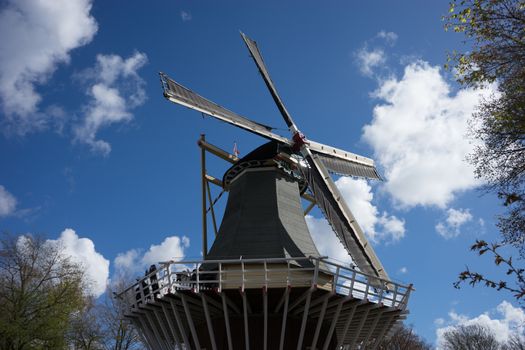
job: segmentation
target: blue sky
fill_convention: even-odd
[[[481,288],[454,289],[452,284],[466,264],[496,275],[493,265],[467,251],[474,239],[496,240],[495,215],[501,210],[497,198],[482,193],[469,165],[463,159],[474,147],[465,135],[467,119],[480,97],[492,93],[494,86],[482,91],[463,90],[454,83],[452,74],[442,70],[447,50],[462,48],[461,36],[444,32],[441,17],[448,9],[447,1],[365,2],[247,2],[133,1],[125,2],[78,0],[44,2],[13,0],[0,2],[0,229],[15,233],[40,233],[62,241],[70,253],[85,263],[96,282],[95,295],[102,293],[105,281],[123,269],[137,270],[159,259],[200,256],[200,158],[196,141],[202,132],[216,145],[231,150],[235,141],[244,155],[265,140],[165,101],[157,78],[160,70],[213,101],[261,123],[283,128],[277,131],[287,136],[286,128],[239,36],[239,29],[256,40],[286,106],[306,137],[376,159],[385,180],[382,184],[342,178],[336,181],[393,280],[415,284],[407,322],[429,341],[435,342],[438,329],[462,323],[483,322],[494,329],[511,332],[525,317],[509,295]],[[317,210],[308,219],[313,235],[328,255],[346,261]],[[209,172],[219,177],[228,166],[220,161],[209,161]]]

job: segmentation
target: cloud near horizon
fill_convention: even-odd
[[[518,336],[523,337],[525,330],[525,312],[520,307],[515,307],[507,301],[503,301],[493,310],[488,311],[478,316],[470,318],[465,315],[459,314],[452,310],[448,313],[449,321],[442,318],[435,319],[435,323],[438,328],[436,329],[437,345],[438,350],[442,349],[443,339],[444,333],[453,329],[459,326],[480,325],[484,327],[494,335],[497,341],[504,343],[509,340],[512,336]]]
[[[123,253],[119,253],[114,260],[115,276],[134,277],[129,275],[141,274],[143,270],[154,264],[164,261],[181,261],[185,255],[185,250],[190,246],[190,239],[185,236],[168,236],[158,245],[152,244],[148,250],[144,252],[142,249],[132,249]]]
[[[97,298],[103,294],[106,290],[109,277],[109,271],[110,261],[106,259],[103,255],[96,251],[95,245],[91,239],[78,236],[74,229],[66,228],[61,234],[57,240],[48,240],[49,243],[57,244],[63,248],[66,255],[71,257],[73,261],[80,264],[85,270],[86,275],[88,278],[89,295],[90,294]]]

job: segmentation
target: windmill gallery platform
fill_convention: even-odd
[[[166,261],[151,269],[146,276],[119,293],[124,305],[123,314],[136,328],[151,350],[188,349],[236,350],[241,349],[375,349],[407,313],[408,300],[413,287],[392,282],[341,195],[330,174],[379,179],[373,160],[306,139],[300,132],[278,95],[255,42],[241,33],[243,39],[292,135],[290,139],[273,133],[271,128],[236,114],[200,96],[161,73],[161,79],[164,95],[169,101],[185,106],[263,137],[269,141],[241,158],[206,142],[203,135],[199,141],[202,163],[203,259],[199,261]],[[338,239],[353,261],[352,265],[338,264],[320,255],[306,224],[305,216],[314,205],[318,206]],[[220,179],[211,176],[206,170],[206,151],[232,164]],[[219,230],[215,221],[214,203],[225,191],[229,194]],[[212,215],[215,238],[208,251],[207,222],[208,211]],[[210,184],[218,185],[222,190],[217,199],[212,200]],[[303,210],[304,200],[311,203]]]
[[[129,301],[125,316],[139,329],[150,349],[356,349],[374,349],[400,319],[404,319],[410,291],[409,287],[386,281],[378,281],[355,270],[331,263],[322,258],[307,258],[215,260],[178,262],[166,262],[155,272],[158,280],[152,281],[152,275],[146,277],[123,293],[122,297]],[[200,266],[213,266],[212,270],[203,270]]]

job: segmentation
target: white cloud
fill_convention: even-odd
[[[401,274],[405,274],[409,272],[408,271],[407,267],[402,267],[399,269],[399,273]]]
[[[498,342],[504,343],[514,335],[523,335],[525,330],[525,313],[521,308],[515,307],[507,301],[504,301],[497,306],[495,310],[491,310],[490,312],[486,312],[476,317],[472,318],[457,313],[453,311],[449,312],[449,316],[450,320],[447,326],[441,327],[445,324],[445,320],[441,319],[437,319],[435,323],[438,327],[436,331],[438,349],[442,348],[443,337],[444,333],[453,329],[458,326],[480,325],[492,332]]]
[[[114,261],[116,274],[119,275],[136,274],[153,264],[157,264],[163,261],[181,261],[185,255],[185,249],[189,247],[190,243],[190,239],[185,236],[181,237],[177,236],[168,236],[159,245],[151,245],[147,251],[143,253],[142,250],[136,249],[132,249],[126,252],[118,254]]]
[[[326,219],[322,218],[316,218],[308,214],[305,219],[315,244],[319,252],[323,256],[328,256],[329,258],[342,263],[351,264],[352,260],[335,234]]]
[[[192,14],[187,11],[182,10],[180,13],[181,18],[183,22],[186,22],[192,20]]]
[[[96,135],[100,128],[116,123],[130,121],[133,117],[130,111],[145,102],[146,96],[144,88],[144,82],[136,72],[147,62],[147,55],[137,52],[125,59],[117,55],[97,55],[97,65],[79,76],[93,82],[87,91],[90,101],[84,109],[85,115],[82,123],[75,128],[75,139],[89,145],[93,151],[105,155],[109,154],[111,147],[109,143],[103,140],[97,140]]]
[[[378,68],[386,63],[386,56],[384,50],[380,48],[368,49],[367,45],[356,52],[355,56],[360,70],[363,75],[370,77],[374,76],[374,69]]]
[[[383,39],[390,45],[394,45],[398,38],[398,36],[397,34],[393,32],[388,32],[383,30],[379,32],[378,31],[377,37]]]
[[[461,232],[461,226],[468,222],[472,221],[473,217],[469,209],[457,209],[451,208],[447,210],[447,217],[445,222],[441,222],[436,225],[436,231],[443,237],[447,239],[457,237]]]
[[[388,215],[385,211],[380,215],[377,207],[372,204],[373,196],[372,189],[365,180],[346,177],[341,177],[335,182],[343,197],[360,226],[371,241],[376,243],[383,242],[394,242],[404,237],[405,233],[405,222],[392,215]],[[315,243],[321,254],[343,262],[350,263],[351,259],[328,223],[324,218],[316,218],[307,214],[306,221]]]
[[[184,249],[189,246],[189,238],[184,236],[182,239],[177,236],[172,236],[164,239],[162,243],[158,245],[151,245],[149,249],[142,258],[143,263],[147,265],[155,264],[162,261],[167,261],[172,260],[179,261],[183,259],[184,255]]]
[[[370,240],[374,242],[387,241],[397,241],[404,237],[405,232],[404,221],[397,218],[384,212],[380,216],[377,207],[372,204],[373,195],[371,186],[363,179],[355,179],[348,177],[341,177],[335,182],[357,221]]]
[[[468,89],[460,90],[454,95],[450,93],[451,88],[441,75],[439,67],[432,67],[427,62],[418,61],[407,66],[400,81],[394,78],[382,81],[374,96],[385,102],[374,107],[372,122],[363,129],[363,139],[374,148],[375,157],[384,168],[386,180],[384,187],[392,196],[396,203],[405,207],[412,207],[417,205],[445,207],[458,193],[474,188],[481,183],[474,176],[472,166],[465,162],[466,155],[472,151],[473,145],[466,137],[468,120],[482,96],[486,97],[494,91],[494,86],[481,91]]]
[[[120,270],[126,271],[134,269],[135,267],[136,262],[140,255],[140,251],[139,251],[135,249],[132,249],[124,253],[119,253],[115,259],[114,258],[114,263],[115,269]]]
[[[51,240],[47,242],[57,243],[64,249],[64,253],[72,258],[76,262],[82,265],[90,282],[90,293],[97,298],[105,292],[109,275],[109,260],[105,259],[103,255],[96,251],[93,241],[87,238],[80,238],[73,229],[68,228],[63,231],[57,240]]]
[[[14,213],[17,205],[17,201],[15,197],[10,193],[6,190],[4,186],[0,185],[0,217],[3,217],[8,216]]]
[[[38,111],[38,105],[42,99],[41,95],[36,91],[36,86],[46,82],[60,63],[68,63],[70,59],[69,54],[71,50],[89,43],[97,31],[97,23],[90,13],[92,5],[92,0],[56,0],[50,1],[28,0],[8,0],[0,13],[0,99],[5,116],[2,123],[6,131],[10,131],[22,135],[28,132],[45,128],[53,116]]]

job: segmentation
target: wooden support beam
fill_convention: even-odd
[[[201,138],[198,142],[199,147],[203,148],[202,149],[207,151],[233,164],[239,160],[240,159],[236,156],[231,154],[211,144],[206,142],[205,140]]]
[[[178,307],[175,303],[171,298],[170,302],[172,309],[174,315],[178,326],[184,342],[184,345],[189,348],[191,346],[182,319],[178,311]]]
[[[318,319],[317,325],[312,342],[311,349],[317,349],[317,343],[320,332],[324,319],[325,313],[329,298],[325,298],[322,305],[321,313]]]
[[[242,297],[243,307],[244,319],[245,339],[245,350],[249,350],[250,346],[249,337],[248,313],[248,303],[246,297],[246,293],[243,291],[241,291]]]
[[[202,250],[203,258],[206,259],[208,250],[207,247],[207,210],[206,195],[206,191],[207,181],[205,176],[206,174],[206,153],[204,148],[201,148],[201,174],[202,196]],[[205,143],[205,135],[202,133],[200,138],[199,143]]]
[[[180,295],[183,305],[187,320],[192,336],[196,349],[201,349],[198,336],[196,331],[192,317],[192,315],[187,302],[186,297],[182,292]]]
[[[263,350],[267,350],[267,345],[268,325],[268,292],[266,287],[263,287],[263,316],[264,318],[263,323],[264,321],[263,332],[264,336],[263,337]]]
[[[284,341],[285,335],[286,325],[288,310],[289,299],[290,289],[288,286],[285,291],[284,298],[284,300],[283,315],[281,328],[280,343],[279,349],[282,350],[284,349]]]
[[[367,344],[369,340],[376,328],[379,321],[382,316],[384,311],[382,310],[380,310],[376,316],[363,342],[363,346],[367,346]]]
[[[132,318],[131,321],[134,326],[136,329],[142,342],[147,346],[148,350],[152,350],[152,343],[150,343],[143,330],[140,325],[140,320],[139,322],[136,318]]]
[[[343,331],[336,347],[336,349],[340,349],[342,346],[349,327],[355,313],[355,311],[357,307],[360,303],[356,303],[352,308],[352,309],[346,320]]]
[[[308,206],[304,211],[304,212],[305,217],[313,208],[315,206],[316,202],[311,202]]]
[[[207,181],[213,184],[222,188],[223,188],[223,182],[220,180],[208,174],[205,174],[205,177]]]
[[[225,322],[227,337],[228,344],[228,348],[229,350],[233,350],[231,334],[230,325],[230,324],[227,301],[226,300],[226,296],[224,292],[221,293],[221,294],[223,309]]]
[[[168,322],[168,325],[172,333],[174,340],[175,338],[175,343],[178,347],[182,349],[182,344],[175,326],[169,314],[169,310],[164,302],[161,302],[161,307],[163,311],[164,315]]]
[[[211,344],[212,346],[212,350],[217,350],[217,347],[214,334],[213,325],[211,321],[207,300],[204,294],[200,293],[201,295],[202,303],[205,315],[207,325]]]
[[[351,341],[348,348],[352,350],[357,341],[368,316],[370,309],[371,308],[366,308],[357,329],[355,333],[355,336]]]
[[[285,300],[286,295],[288,294],[291,287],[289,286],[288,285],[285,289],[283,294],[277,305],[274,310],[274,313],[277,313],[279,309],[280,309],[283,304]]]
[[[168,347],[167,346],[160,335],[156,326],[150,314],[150,311],[145,310],[145,315],[150,325],[153,332],[155,338],[160,348],[167,350],[168,350]]]
[[[331,323],[329,331],[327,335],[323,346],[323,350],[328,350],[329,345],[334,331],[337,324],[342,307],[346,299],[342,299],[339,303],[337,307],[336,311]]]
[[[381,342],[386,332],[390,327],[390,324],[394,318],[394,314],[389,317],[389,318],[386,322],[381,331],[374,344],[373,343],[372,350],[378,349],[377,348]]]
[[[151,348],[161,348],[159,343],[157,341],[149,328],[145,322],[145,320],[142,315],[138,317],[138,321],[141,325],[143,329],[149,344]]]
[[[311,295],[313,291],[314,288],[310,288],[306,299],[305,304],[302,320],[300,332],[297,345],[297,350],[301,350],[305,332],[308,315],[309,307],[311,299]]]
[[[156,308],[152,310],[160,326],[165,339],[166,339],[167,344],[169,349],[173,348],[172,347],[171,337],[166,327],[166,325],[162,316],[157,308]]]
[[[216,218],[214,210],[214,206],[213,201],[211,195],[211,191],[210,186],[208,181],[206,181],[207,192],[208,196],[208,200],[210,204],[210,209],[212,217],[212,221],[214,230],[215,236],[217,236],[218,231],[217,227]]]

